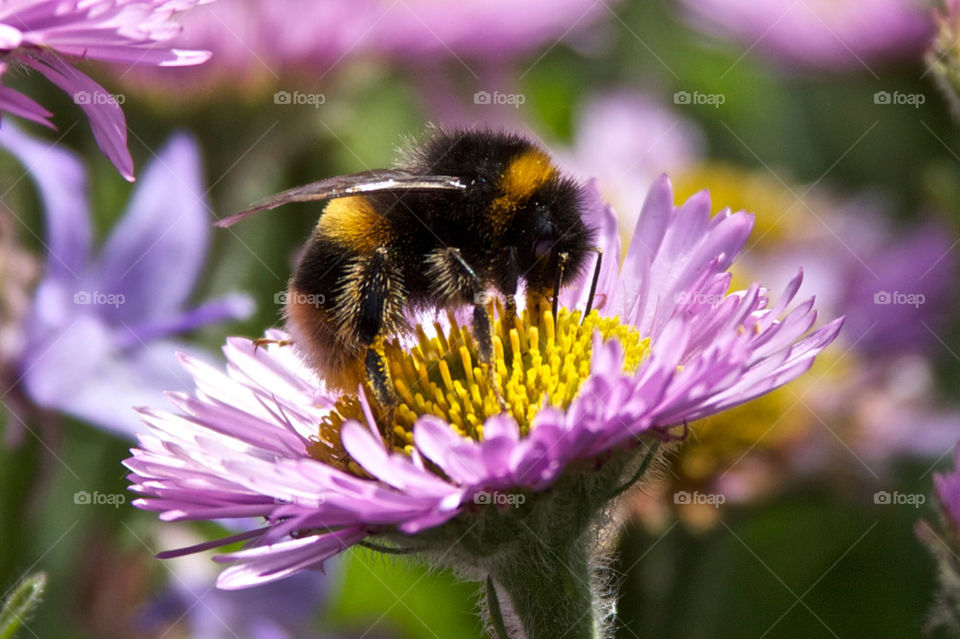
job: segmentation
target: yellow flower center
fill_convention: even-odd
[[[643,339],[634,327],[620,323],[619,318],[600,317],[595,310],[581,323],[581,312],[560,309],[556,326],[550,310],[544,311],[536,324],[531,323],[528,312],[507,319],[499,308],[491,330],[494,350],[491,374],[486,363],[481,362],[474,336],[449,313],[449,329],[434,323],[435,337],[428,337],[422,326],[416,329],[417,344],[406,350],[397,339],[386,343],[383,353],[397,401],[393,407],[376,405],[371,393],[368,397],[386,443],[398,452],[412,453],[413,447],[413,426],[420,415],[434,415],[450,423],[461,435],[476,440],[483,439],[483,424],[486,418],[502,412],[497,389],[524,436],[529,432],[535,416],[545,403],[566,410],[589,374],[594,330],[606,340],[616,338],[625,350],[624,372],[635,372],[648,351],[650,339]],[[322,421],[309,453],[317,458],[353,472],[360,471],[342,449],[339,440],[339,428],[346,419],[364,420],[357,395],[342,396],[334,408]]]

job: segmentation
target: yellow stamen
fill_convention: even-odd
[[[494,380],[524,436],[528,433],[536,415],[544,403],[563,409],[569,406],[589,372],[594,332],[598,330],[603,339],[617,338],[625,349],[624,372],[634,372],[647,354],[649,343],[631,326],[621,324],[618,318],[601,317],[594,311],[581,323],[581,313],[560,309],[556,328],[551,310],[544,311],[536,324],[532,324],[526,311],[508,326],[498,318],[492,321]],[[411,453],[413,444],[412,427],[420,415],[431,414],[447,421],[463,436],[482,441],[482,424],[486,418],[502,411],[471,332],[459,325],[450,313],[448,331],[436,324],[436,336],[429,339],[421,327],[417,327],[415,346],[406,351],[396,339],[384,345],[384,357],[390,372],[398,404],[392,407],[379,406],[368,396],[386,442],[399,452]],[[317,439],[311,446],[311,455],[351,472],[362,474],[339,444],[339,429],[346,419],[363,419],[356,395],[344,395],[321,423]],[[382,423],[392,414],[389,431]]]

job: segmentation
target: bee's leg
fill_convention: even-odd
[[[486,368],[488,382],[493,390],[502,412],[506,413],[509,407],[503,396],[496,377],[496,369],[494,359],[494,351],[492,337],[492,328],[486,306],[482,304],[474,304],[472,327],[474,336],[477,341],[478,353],[482,362]]]
[[[500,289],[504,297],[504,305],[506,326],[514,326],[517,308],[515,296],[518,288],[519,272],[519,268],[516,248],[510,245],[506,250],[505,263],[500,284]]]
[[[492,328],[486,306],[486,296],[482,281],[457,248],[446,248],[431,255],[429,273],[437,277],[437,289],[441,295],[451,300],[462,299],[467,296],[472,297],[474,307],[472,323],[473,334],[477,344],[478,354],[482,364],[486,365],[488,381],[495,394],[502,411],[506,412],[508,408],[497,383],[493,355]]]
[[[393,264],[386,249],[380,248],[355,266],[345,288],[352,291],[351,297],[356,305],[355,328],[359,343],[367,349],[364,358],[367,384],[379,406],[386,411],[383,427],[389,431],[387,435],[392,440],[392,414],[397,401],[387,364],[384,358],[384,336],[396,333],[402,326],[402,309],[406,298],[400,274]]]
[[[557,270],[553,293],[552,308],[552,313],[555,330],[559,319],[558,315],[559,309],[559,296],[562,285],[564,271],[569,258],[569,254],[565,252],[560,252],[557,256]]]
[[[583,317],[583,321],[591,313],[600,274],[603,255],[603,250],[598,247],[594,247],[591,249],[597,253],[597,258],[586,305]]]
[[[259,348],[264,347],[268,345],[275,344],[281,347],[289,346],[293,344],[293,340],[288,339],[280,340],[265,338],[257,338],[252,341],[255,351]]]
[[[392,406],[396,402],[385,360],[379,349],[371,345],[367,350],[364,362],[365,366],[367,381],[376,401],[383,406]]]
[[[551,307],[555,328],[559,319],[558,315],[559,309],[559,293],[563,284],[563,277],[569,257],[568,253],[560,251],[555,245],[549,256],[549,264],[556,264],[556,268],[552,291],[548,287],[538,288],[528,288],[526,294],[526,307],[531,325],[538,325],[546,308],[547,300],[551,301]]]

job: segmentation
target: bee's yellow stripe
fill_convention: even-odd
[[[511,222],[519,206],[544,184],[555,177],[556,171],[548,155],[539,149],[531,149],[514,159],[500,178],[499,185],[504,192],[491,203],[491,219],[497,233],[502,233]]]
[[[368,199],[362,196],[352,196],[333,200],[328,203],[317,224],[317,231],[322,236],[333,240],[360,253],[369,253],[393,240],[394,233],[387,220],[375,211]]]

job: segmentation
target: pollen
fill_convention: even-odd
[[[446,421],[463,436],[479,441],[483,439],[483,425],[486,418],[503,412],[495,387],[499,391],[507,410],[518,423],[522,436],[528,434],[538,412],[546,405],[566,410],[576,396],[581,384],[589,376],[594,331],[598,331],[604,340],[617,339],[625,350],[624,373],[635,372],[648,352],[649,342],[632,326],[621,324],[618,318],[600,317],[595,310],[583,321],[581,312],[561,308],[555,324],[551,310],[545,310],[536,323],[531,322],[527,312],[507,318],[499,307],[492,321],[493,360],[489,365],[481,361],[476,342],[468,326],[459,325],[452,313],[448,313],[448,327],[435,322],[431,338],[422,326],[417,327],[414,338],[403,344],[395,339],[386,345],[383,353],[397,400],[395,406],[379,406],[367,395],[385,442],[396,451],[410,454],[413,450],[413,426],[420,415],[434,415]],[[362,420],[361,404],[355,395],[344,395],[320,425],[317,440],[311,446],[311,455],[352,472],[360,471],[339,445],[339,428],[346,419]]]

